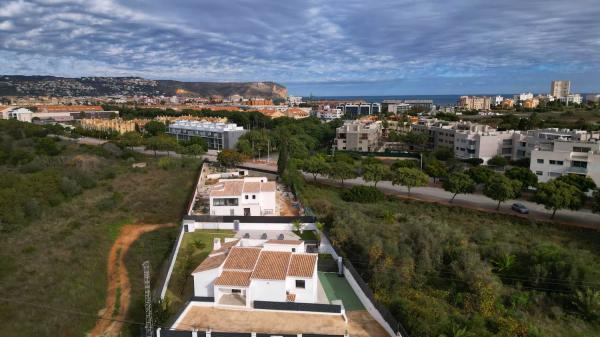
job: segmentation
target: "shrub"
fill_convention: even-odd
[[[158,162],[158,166],[163,169],[168,170],[173,169],[178,167],[180,163],[177,159],[175,159],[168,157],[161,157]]]
[[[82,189],[80,185],[74,180],[71,179],[67,177],[63,177],[61,180],[60,185],[60,190],[65,197],[72,197],[81,193]]]
[[[343,200],[350,202],[369,203],[380,201],[384,199],[384,194],[376,188],[371,186],[354,186],[353,188],[347,189],[343,191],[341,196]]]

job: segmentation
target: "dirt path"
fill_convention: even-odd
[[[126,317],[130,302],[130,284],[124,258],[129,248],[142,234],[162,228],[175,226],[173,224],[157,225],[126,225],[122,227],[119,236],[111,248],[108,259],[107,266],[107,271],[108,279],[106,305],[104,309],[99,313],[100,317],[88,336],[91,337],[101,337],[118,336],[122,326],[122,322]]]

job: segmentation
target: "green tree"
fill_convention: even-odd
[[[532,172],[529,168],[521,167],[512,167],[504,173],[510,179],[516,180],[520,181],[522,185],[522,189],[525,190],[529,187],[536,187],[538,183],[538,179],[537,175]]]
[[[228,149],[227,149],[220,151],[217,157],[217,161],[222,165],[226,167],[233,167],[243,162],[246,158],[244,155],[236,151]]]
[[[344,186],[344,180],[356,178],[358,175],[355,166],[346,162],[335,162],[329,165],[329,169],[328,176],[332,179],[341,181],[342,186]]]
[[[426,174],[421,171],[417,169],[409,168],[400,168],[392,172],[392,184],[395,185],[406,186],[408,190],[409,195],[412,187],[426,186],[429,182],[429,178]]]
[[[585,196],[581,190],[574,186],[560,180],[555,179],[545,183],[539,183],[535,196],[536,203],[543,204],[546,209],[552,210],[551,220],[554,217],[557,210],[566,208],[574,210],[581,208],[585,200]]]
[[[425,167],[425,172],[434,179],[434,183],[436,183],[436,179],[442,177],[446,176],[448,173],[448,169],[442,161],[435,159],[428,161]]]
[[[119,136],[119,141],[118,139],[119,144],[120,144],[125,147],[129,147],[133,151],[133,147],[142,145],[143,141],[143,137],[137,132],[133,131],[130,132],[127,132]]]
[[[443,189],[454,194],[453,195],[449,202],[452,203],[455,198],[457,194],[462,194],[473,193],[475,189],[475,182],[467,174],[463,173],[451,173],[443,183]]]
[[[491,176],[495,174],[495,172],[489,168],[484,166],[474,166],[476,167],[472,167],[467,170],[467,174],[478,184],[483,184],[487,183]]]
[[[521,188],[521,183],[518,181],[509,179],[503,175],[499,174],[493,174],[489,179],[484,188],[483,193],[490,198],[494,200],[498,201],[496,209],[499,210],[501,203],[507,200],[517,197]]]
[[[309,173],[313,174],[313,180],[316,182],[317,175],[323,175],[327,174],[328,170],[328,164],[325,158],[320,154],[316,154],[318,155],[313,156],[303,161],[302,166],[302,170]]]
[[[503,167],[507,165],[508,164],[508,160],[504,157],[499,155],[494,156],[488,160],[487,164],[491,166]]]
[[[51,138],[38,138],[35,142],[35,147],[36,153],[41,154],[52,156],[56,156],[57,155],[61,152],[61,148],[60,148],[55,140]]]
[[[184,154],[196,157],[205,154],[206,152],[205,148],[202,145],[198,144],[192,144],[183,148],[183,152]]]
[[[363,167],[363,179],[367,182],[374,182],[374,186],[376,187],[378,182],[387,179],[390,175],[391,171],[388,166],[382,164],[375,163],[371,164],[368,164]]]
[[[576,187],[584,193],[597,187],[592,179],[586,176],[574,174],[566,174],[568,175],[563,175],[555,179],[556,180],[564,182],[568,184]]]
[[[596,189],[593,194],[593,201],[592,208],[593,212],[598,213],[600,213],[600,189]]]
[[[163,134],[166,130],[166,126],[163,122],[155,121],[154,120],[145,124],[144,128],[145,132],[149,134],[151,136],[158,136],[159,134]]]
[[[289,145],[287,141],[286,142],[282,142],[279,146],[278,160],[277,163],[277,171],[279,175],[282,175],[287,167],[288,162],[289,158]]]
[[[600,319],[600,291],[589,288],[584,289],[586,290],[580,290],[576,291],[575,298],[573,302],[580,312],[588,319],[594,321]]]

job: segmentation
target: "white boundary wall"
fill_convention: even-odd
[[[239,231],[258,231],[262,230],[269,231],[293,231],[295,226],[291,223],[270,223],[266,222],[258,223],[249,223],[239,222]],[[184,220],[182,225],[187,225],[188,232],[193,232],[196,230],[201,230],[210,229],[214,230],[218,229],[227,230],[234,230],[234,222],[199,222],[192,220]],[[303,230],[315,230],[316,228],[315,223],[301,223]]]
[[[180,230],[180,233],[175,247],[175,251],[172,259],[169,266],[163,287],[161,290],[160,297],[161,300],[164,300],[170,279],[171,278],[175,263],[176,262],[181,243],[183,239],[185,233],[183,225]]]
[[[391,337],[402,337],[399,332],[397,336],[394,331],[381,315],[373,304],[362,290],[350,272],[344,267],[344,275],[346,279],[360,300],[367,310],[371,315],[386,331]]]

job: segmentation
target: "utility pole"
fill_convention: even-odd
[[[267,163],[270,163],[270,139],[268,139],[268,143],[267,156]]]
[[[150,263],[148,260],[142,263],[144,275],[145,300],[145,311],[146,315],[145,322],[145,337],[153,337],[153,333],[152,310],[152,303],[150,283]]]

